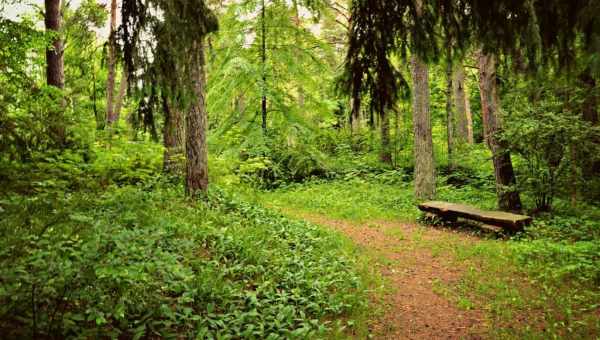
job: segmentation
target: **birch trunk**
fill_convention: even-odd
[[[126,69],[124,67],[122,77],[117,95],[115,102],[114,111],[115,121],[113,122],[118,122],[120,115],[125,96],[128,86],[128,77]]]

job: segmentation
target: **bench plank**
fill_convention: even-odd
[[[507,228],[519,230],[532,221],[532,218],[528,216],[498,211],[486,211],[468,205],[437,201],[426,202],[418,205],[419,209],[425,212],[433,213],[445,218],[454,219],[460,217],[477,221],[494,225],[498,225]]]

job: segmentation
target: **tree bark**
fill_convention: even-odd
[[[298,31],[302,28],[300,19],[298,1],[296,0],[292,0],[293,7],[294,11],[294,23]],[[298,83],[298,89],[297,87],[298,95],[298,107],[303,108],[305,104],[305,92],[303,87],[301,83]],[[296,48],[302,48],[299,34],[296,31],[295,38]]]
[[[359,132],[360,128],[360,118],[361,100],[360,95],[353,95],[351,99],[351,130],[352,134],[355,134]]]
[[[388,112],[382,107],[380,108],[381,130],[381,145],[380,160],[387,164],[392,164],[392,158],[390,140],[390,121]]]
[[[191,73],[195,98],[187,114],[186,121],[186,196],[193,197],[200,193],[206,193],[208,189],[208,162],[207,133],[207,115],[205,99],[205,68],[203,40],[198,40],[193,43],[191,61]]]
[[[414,147],[415,166],[414,170],[415,190],[415,198],[418,200],[432,199],[435,195],[435,168],[433,150],[432,131],[429,101],[428,69],[426,64],[415,55],[411,56],[411,69],[413,85],[412,95],[413,115]]]
[[[114,93],[116,73],[116,35],[115,37],[116,29],[117,0],[111,0],[110,21],[110,29],[108,43],[108,67],[107,90],[107,122],[109,126],[116,121],[117,117],[115,116],[114,103]]]
[[[265,135],[267,131],[267,101],[266,92],[267,88],[266,81],[266,21],[266,13],[265,0],[262,0],[261,15],[261,33],[262,31],[261,40],[261,55],[262,77],[262,91],[261,106],[262,130]]]
[[[46,75],[47,85],[62,89],[64,88],[64,56],[63,43],[60,36],[61,24],[61,0],[45,0],[45,27],[47,32],[54,34],[51,47],[46,47]],[[50,134],[56,146],[62,148],[66,142],[66,132],[64,124],[64,120],[62,110],[58,110],[58,112],[52,112],[52,121],[49,127]]]
[[[115,102],[114,110],[115,122],[118,122],[120,115],[125,96],[128,86],[128,76],[127,72],[125,68],[123,68],[122,78],[120,83],[119,90],[116,97]]]
[[[455,114],[453,111],[453,82],[452,61],[448,60],[446,68],[446,107],[447,129],[448,169],[451,173],[455,168],[454,154],[455,134]]]
[[[588,68],[580,77],[586,95],[583,103],[582,112],[583,116],[583,120],[588,122],[594,126],[598,125],[599,121],[598,110],[598,100],[597,96],[595,92],[597,84],[595,79],[590,74],[591,71]]]
[[[597,82],[591,74],[591,71],[588,67],[579,77],[581,85],[584,90],[585,96],[581,109],[582,115],[582,119],[587,122],[592,126],[598,126],[600,122],[598,114],[598,96],[596,92]],[[584,178],[589,179],[600,174],[600,160],[591,159],[589,150],[582,150],[581,154],[583,155],[583,168],[582,170]],[[595,140],[594,143],[599,144],[600,140]]]
[[[502,130],[502,122],[500,114],[500,106],[496,81],[496,57],[492,54],[485,54],[480,52],[478,57],[479,61],[479,81],[482,111],[485,140],[492,153],[498,199],[498,208],[504,211],[520,212],[522,209],[520,197],[518,191],[514,188],[516,184],[516,179],[513,168],[509,151],[506,148],[505,143],[498,139],[498,135]]]
[[[164,146],[165,148],[163,162],[163,168],[165,172],[177,175],[183,174],[183,167],[178,163],[179,156],[183,156],[183,148],[185,136],[185,129],[183,115],[179,106],[174,103],[175,102],[163,94],[162,97],[163,110],[165,115],[165,119],[163,137]]]
[[[465,81],[464,65],[460,64],[454,69],[454,72],[452,78],[454,97],[454,103],[456,111],[456,138],[462,142],[466,142],[470,144],[474,144],[472,115],[470,107],[468,92]]]

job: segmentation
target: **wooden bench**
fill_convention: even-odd
[[[435,215],[446,221],[455,222],[459,217],[484,223],[484,228],[498,231],[505,229],[512,232],[521,231],[523,227],[531,223],[532,218],[528,216],[498,211],[486,211],[464,204],[459,204],[437,201],[431,201],[417,205],[421,211]]]

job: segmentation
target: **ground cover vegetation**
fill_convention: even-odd
[[[46,0],[43,4],[0,0],[0,331],[6,338],[348,338],[420,336],[482,336],[486,338],[597,338],[600,333],[600,57],[600,4],[595,0],[557,1],[399,0],[395,1],[263,0],[225,1],[141,0],[75,1]],[[416,204],[432,199],[531,215],[535,221],[519,233],[488,234],[475,225],[424,219]],[[427,301],[401,295],[413,288],[449,302],[445,315],[471,314],[474,321],[455,334],[443,318],[431,324]]]

